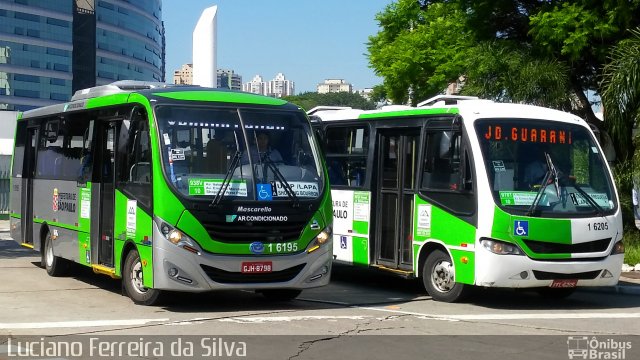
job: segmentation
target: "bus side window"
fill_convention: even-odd
[[[147,120],[144,111],[140,110],[133,113],[129,127],[122,126],[119,140],[118,151],[118,155],[119,163],[116,177],[117,179],[117,186],[129,196],[139,201],[141,205],[151,208],[151,159],[149,130]]]
[[[425,189],[446,190],[458,191],[460,184],[460,134],[449,131],[439,131],[427,134],[427,142],[421,187]]]
[[[369,134],[368,127],[361,126],[327,128],[325,134],[325,150],[330,181],[330,185],[338,185],[354,187],[363,187],[366,179],[367,159],[367,151],[369,139]]]

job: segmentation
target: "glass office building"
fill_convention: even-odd
[[[164,57],[165,47],[161,0],[0,0],[0,110],[25,110],[67,101],[76,90],[121,80],[165,81],[165,68]]]

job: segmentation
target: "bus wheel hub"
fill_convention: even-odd
[[[447,292],[451,290],[454,284],[453,268],[450,262],[446,261],[440,261],[433,267],[432,276],[432,282],[437,289],[442,292]]]

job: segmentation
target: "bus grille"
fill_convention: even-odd
[[[256,241],[267,243],[275,242],[294,241],[299,239],[306,224],[305,221],[298,222],[294,221],[290,221],[286,223],[271,223],[267,222],[251,223],[203,222],[203,225],[213,240],[227,242],[246,242],[248,243]]]
[[[545,242],[530,240],[524,240],[524,243],[534,252],[540,254],[565,254],[588,253],[593,253],[602,252],[608,249],[612,238],[607,238],[578,244],[562,244]]]
[[[231,272],[201,264],[201,267],[209,277],[213,281],[220,283],[230,284],[247,283],[267,283],[284,282],[289,281],[295,278],[305,266],[307,264],[302,264],[286,269],[269,273],[248,274],[239,272]]]
[[[590,280],[595,279],[601,272],[601,270],[597,270],[593,271],[578,273],[557,273],[541,271],[533,270],[533,273],[536,279],[541,280],[554,280],[567,279]]]

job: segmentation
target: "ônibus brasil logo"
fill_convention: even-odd
[[[569,359],[584,359],[588,360],[603,359],[615,359],[620,360],[626,358],[626,352],[632,348],[631,341],[618,341],[611,338],[604,339],[599,339],[594,336],[590,338],[587,336],[569,336],[567,340],[568,354]]]

